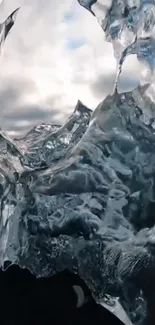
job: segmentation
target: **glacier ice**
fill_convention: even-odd
[[[145,95],[144,91],[147,87],[140,87],[132,92],[108,96],[97,108],[94,114],[80,103],[81,110],[75,112],[63,127],[55,125],[41,125],[34,128],[22,139],[10,139],[7,135],[1,134],[0,146],[1,150],[0,163],[1,194],[0,255],[1,267],[6,268],[9,262],[16,263],[23,267],[27,267],[38,276],[52,274],[67,268],[78,273],[87,282],[97,300],[103,300],[105,294],[120,297],[120,301],[134,325],[139,319],[142,323],[153,295],[154,271],[154,240],[155,236],[154,215],[154,142],[155,134],[151,115],[149,123],[145,124],[145,108],[152,104]],[[78,129],[78,137],[73,136]],[[58,155],[54,154],[58,149]]]
[[[117,60],[118,66],[118,74],[120,73],[122,64],[127,56],[131,54],[136,54],[139,61],[146,65],[147,73],[144,80],[153,80],[154,76],[154,69],[155,61],[154,63],[155,49],[155,4],[154,0],[85,0],[78,0],[78,2],[96,16],[104,32],[107,41],[112,42],[114,50],[114,54]]]
[[[155,320],[154,306],[155,300],[155,212],[155,104],[147,94],[148,84],[138,87],[132,91],[119,94],[116,90],[102,101],[93,112],[79,101],[73,113],[64,125],[42,124],[35,127],[22,138],[18,139],[12,139],[1,130],[0,137],[0,264],[3,269],[7,268],[9,264],[15,263],[22,267],[26,267],[39,277],[53,274],[66,268],[79,274],[87,283],[97,300],[110,305],[111,301],[119,298],[118,303],[122,305],[128,317],[133,324],[153,324]],[[121,50],[118,56],[120,60],[122,54],[127,48],[127,52],[133,42],[139,42],[138,33],[142,26],[137,25],[139,16],[144,9],[149,7],[153,13],[154,1],[78,1],[96,15],[100,8],[105,10],[104,20],[100,21],[108,39],[113,42],[117,58],[118,43],[122,41],[124,30],[126,43],[121,43]],[[144,34],[151,43],[149,26],[154,27],[154,14],[151,14],[151,22]],[[149,60],[146,52],[145,61]]]
[[[7,36],[14,24],[16,19],[17,14],[19,10],[19,8],[18,8],[12,12],[7,18],[4,22],[0,23],[0,49],[1,49],[4,42]]]

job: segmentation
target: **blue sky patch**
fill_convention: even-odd
[[[75,13],[71,12],[66,12],[64,15],[64,21],[68,23],[75,21]]]
[[[67,40],[67,45],[66,43],[67,49],[72,50],[74,50],[78,48],[83,46],[86,42],[84,38],[76,39],[71,38]]]

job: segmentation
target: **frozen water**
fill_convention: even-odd
[[[0,132],[0,265],[6,269],[10,263],[16,263],[23,267],[27,267],[38,276],[53,274],[67,267],[71,270],[77,272],[88,284],[97,300],[105,304],[105,298],[109,297],[108,305],[118,298],[129,322],[136,324],[155,324],[155,313],[154,308],[155,298],[155,187],[155,103],[146,95],[149,83],[130,92],[119,94],[117,90],[102,101],[93,113],[79,101],[72,115],[64,125],[42,124],[33,128],[23,139],[10,139],[4,132]],[[99,18],[108,40],[113,42],[116,57],[119,63],[123,58],[122,54],[129,53],[133,47],[138,57],[142,56],[149,63],[147,48],[145,54],[136,49],[144,34],[151,47],[153,43],[150,33],[154,25],[154,1],[116,1],[78,1],[96,15],[101,7],[105,12],[104,19]],[[152,49],[150,56],[154,53]]]
[[[24,138],[11,140],[8,136],[1,132],[0,147],[1,154],[0,165],[1,194],[0,255],[1,266],[6,267],[6,261],[15,262],[22,266],[26,266],[39,276],[53,273],[66,267],[79,273],[85,280],[91,288],[97,300],[102,300],[105,294],[120,298],[120,302],[133,323],[142,322],[147,313],[147,308],[154,293],[154,258],[155,227],[154,204],[155,200],[154,183],[155,168],[154,143],[155,132],[152,124],[154,119],[152,103],[145,95],[146,87],[140,87],[135,90],[127,93],[110,95],[97,107],[94,113],[79,102],[73,114],[64,126],[43,124],[32,129]],[[152,116],[145,118],[147,107],[151,107]]]
[[[19,8],[18,8],[10,14],[4,22],[0,23],[0,49],[1,49],[4,42],[9,32],[13,26],[15,22],[16,18]],[[0,1],[0,6],[2,2],[3,1]]]
[[[118,76],[120,72],[122,65],[126,57],[131,54],[136,54],[139,61],[146,65],[147,73],[145,77],[145,81],[152,81],[154,76],[154,72],[155,42],[155,4],[154,0],[94,0],[86,1],[82,0],[78,0],[79,3],[94,14],[98,20],[105,33],[105,36],[108,41],[112,42],[114,50],[114,54],[117,60],[118,66]]]

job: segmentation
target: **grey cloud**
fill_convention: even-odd
[[[41,106],[39,102],[34,105],[30,103],[26,104],[22,101],[22,97],[28,94],[32,93],[36,91],[35,84],[30,80],[23,80],[21,78],[17,79],[12,80],[7,80],[3,87],[0,91],[0,111],[1,109],[0,125],[3,125],[3,129],[11,131],[22,129],[27,127],[20,126],[20,121],[29,121],[29,128],[35,125],[40,123],[45,122],[49,123],[53,121],[58,112],[56,105],[56,100],[58,100],[60,96],[55,96],[50,98],[50,105],[46,109]]]
[[[50,111],[50,112],[40,108],[41,107],[33,106],[24,106],[24,105],[20,108],[22,109],[17,111],[19,112],[14,111],[10,113],[8,114],[10,115],[4,116],[8,119],[6,120],[18,121],[22,120],[22,121],[26,120],[33,121],[39,121],[48,119],[54,116],[54,115],[58,112],[54,110]]]
[[[109,74],[108,76],[103,74],[98,77],[98,78],[95,82],[90,85],[91,90],[94,94],[97,97],[102,98],[104,94],[106,94],[112,92],[114,85],[116,75],[114,74]],[[138,82],[138,81],[135,76],[130,75],[126,74],[122,74],[120,78],[118,84],[118,88],[119,92],[126,91],[128,91],[135,88],[137,86]]]
[[[3,118],[3,114],[11,109],[14,104],[15,106],[18,99],[18,94],[17,94],[15,89],[8,87],[8,90],[7,88],[1,91],[0,94],[0,105],[1,115],[1,119]]]
[[[10,113],[10,109],[12,110],[19,106],[20,99],[21,99],[23,95],[31,93],[35,91],[36,90],[35,85],[32,81],[33,80],[23,79],[19,78],[21,77],[14,77],[14,79],[12,79],[6,80],[4,78],[3,86],[1,83],[0,92],[0,100],[1,118],[4,114],[8,114],[9,111]]]
[[[55,95],[49,96],[47,97],[46,102],[45,108],[49,109],[47,110],[52,110],[53,112],[53,110],[58,113],[62,113],[61,112],[63,109],[64,117],[65,117],[72,113],[75,107],[75,106],[67,105],[68,104],[63,104],[63,108],[62,106],[61,108],[62,104],[60,104],[60,99],[62,103],[63,101],[63,99],[64,95],[58,94],[59,95]],[[75,104],[76,105],[76,104],[77,103],[75,99]]]
[[[57,111],[53,109],[54,110],[49,111],[41,110],[41,108],[36,106],[22,106],[18,113],[13,111],[7,116],[6,116],[4,120],[5,130],[10,131],[16,131],[21,133],[25,132],[29,130],[34,126],[43,123],[52,123],[54,119],[54,118],[57,114]],[[28,125],[23,126],[23,122],[24,122],[27,121]]]
[[[103,75],[100,75],[97,80],[93,81],[95,82],[91,84],[90,87],[96,97],[100,97],[104,95],[103,94],[108,92],[111,91],[114,84],[115,76],[114,74],[110,74],[107,76],[106,77],[103,73]]]
[[[6,55],[3,61],[4,69],[4,77],[7,70],[7,63],[11,64],[8,66],[18,67],[17,71],[13,70],[15,75],[12,81],[11,74],[4,78],[5,85],[0,85],[0,105],[1,113],[0,124],[5,130],[26,129],[26,127],[20,126],[20,121],[29,121],[30,127],[41,122],[53,122],[56,118],[57,114],[63,115],[65,119],[69,113],[73,111],[74,107],[68,107],[65,103],[62,107],[58,106],[65,101],[61,95],[48,97],[46,101],[47,110],[46,107],[41,107],[39,101],[34,106],[29,103],[26,105],[23,101],[23,96],[36,93],[36,88],[35,84],[32,80],[33,76],[30,67],[36,68],[41,66],[52,69],[54,65],[55,55],[51,56],[52,51],[48,53],[46,46],[51,44],[51,49],[57,47],[57,41],[63,41],[65,37],[59,28],[65,12],[71,10],[71,5],[74,4],[80,9],[78,2],[73,0],[60,1],[48,0],[13,0],[4,0],[4,9],[5,17],[15,7],[23,3],[14,26],[5,44],[5,51]],[[106,77],[100,76],[90,87],[98,101],[103,97],[103,92],[108,92],[114,80],[115,75]],[[82,74],[74,75],[72,80],[73,84],[82,84],[89,83]],[[57,89],[59,88],[58,81],[56,80]],[[23,77],[17,76],[23,72]],[[44,53],[38,51],[43,48]],[[45,52],[42,44],[45,45]],[[26,78],[29,73],[29,79]],[[77,31],[75,29],[75,36]],[[81,12],[84,13],[83,9]],[[74,61],[73,68],[74,70]]]
[[[75,74],[77,75],[73,76],[73,79],[72,79],[75,84],[81,84],[79,85],[84,84],[82,85],[88,84],[88,80],[86,78],[85,79],[83,74],[79,75],[81,74]]]

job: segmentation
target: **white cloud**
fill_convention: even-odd
[[[94,108],[107,92],[107,88],[103,82],[100,88],[100,95],[93,91],[93,86],[102,75],[109,78],[113,78],[116,69],[116,65],[111,44],[105,42],[103,33],[101,28],[94,17],[86,10],[80,6],[76,0],[61,0],[57,1],[53,0],[5,0],[1,6],[0,19],[5,19],[7,15],[17,7],[21,5],[17,20],[4,46],[3,55],[0,60],[0,93],[6,91],[8,109],[6,106],[7,115],[2,112],[1,116],[4,128],[12,133],[14,129],[8,121],[8,114],[12,116],[13,112],[18,112],[19,116],[18,123],[18,128],[21,120],[22,129],[27,129],[29,120],[29,126],[32,127],[31,108],[35,108],[36,115],[39,106],[46,112],[47,109],[48,122],[51,115],[51,122],[61,119],[61,123],[70,114],[76,103],[78,98],[91,108]],[[29,111],[29,118],[24,119],[23,110]],[[13,100],[9,95],[11,91],[18,94]],[[46,121],[46,113],[43,120],[36,119],[37,123]],[[2,107],[4,99],[4,95],[1,101]],[[17,79],[20,82],[16,86]],[[11,105],[8,103],[10,98]]]

